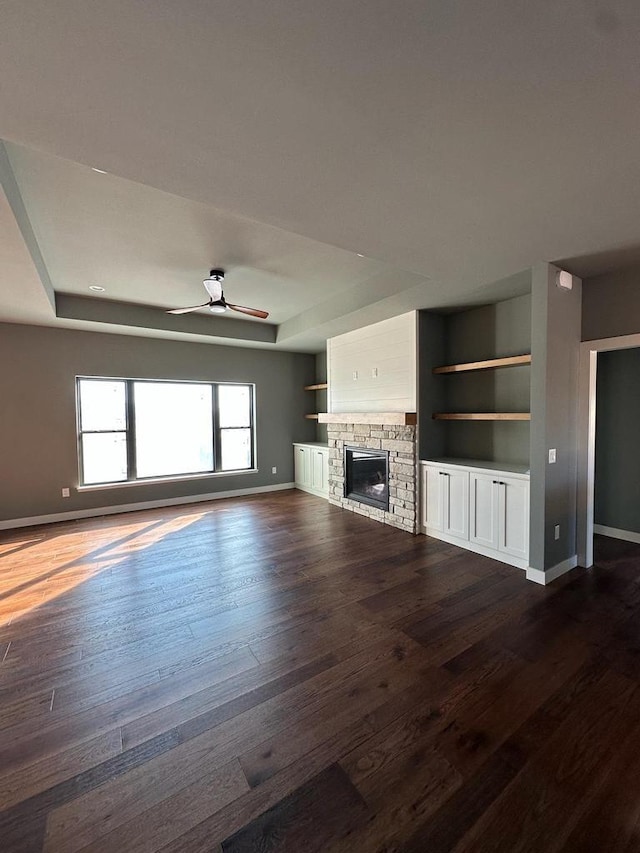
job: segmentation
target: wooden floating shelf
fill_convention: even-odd
[[[531,364],[531,354],[523,354],[523,355],[500,358],[474,362],[456,364],[434,368],[433,374],[446,374],[466,372],[480,370],[497,369],[495,368],[518,366]]]
[[[328,383],[321,383],[315,384],[304,386],[304,391],[309,391],[326,390],[328,387]]]
[[[389,412],[385,413],[319,413],[318,418],[320,423],[370,424],[405,425],[416,425],[417,421],[417,414],[414,412]]]
[[[528,421],[532,418],[530,413],[517,413],[434,413],[432,417],[436,420],[480,421]]]
[[[306,414],[305,417],[307,419],[317,420],[319,416],[318,414]]]

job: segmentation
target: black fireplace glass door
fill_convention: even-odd
[[[345,481],[345,497],[365,503],[384,510],[388,510],[389,502],[388,469],[388,452],[363,448],[345,447],[344,451]]]

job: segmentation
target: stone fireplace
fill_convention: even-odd
[[[319,416],[319,420],[327,425],[329,452],[329,501],[335,505],[412,533],[418,530],[416,487],[416,430],[414,413],[391,413],[387,415],[326,413]],[[354,492],[353,481],[347,482],[346,463],[349,452],[368,451],[355,459],[362,473],[359,484],[362,488]],[[386,463],[387,485],[382,504],[370,500],[385,491],[379,488],[383,456]]]

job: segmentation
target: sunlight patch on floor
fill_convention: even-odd
[[[0,627],[8,625],[11,621],[80,585],[110,572],[114,567],[125,565],[128,557],[152,547],[161,541],[200,520],[206,513],[194,512],[167,520],[153,520],[112,522],[88,531],[54,525],[38,535],[17,535],[13,532],[0,543]]]

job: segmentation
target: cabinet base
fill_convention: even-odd
[[[482,546],[465,539],[465,540],[445,534],[440,531],[435,530],[421,526],[420,533],[448,543],[464,549],[515,567],[524,570],[528,569],[528,560],[512,556],[503,552]]]

